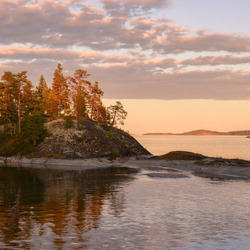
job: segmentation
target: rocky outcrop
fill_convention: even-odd
[[[46,138],[28,157],[41,157],[52,156],[60,158],[83,159],[90,158],[113,157],[122,156],[145,155],[151,154],[144,148],[131,136],[127,133],[119,129],[98,124],[90,120],[84,120],[79,123],[72,128],[65,129],[65,121],[62,119],[58,119],[50,122],[46,124],[47,129],[51,136]]]
[[[156,156],[156,159],[173,160],[201,160],[206,158],[206,156],[196,153],[185,151],[173,151],[164,155],[158,156]]]

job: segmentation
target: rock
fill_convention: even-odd
[[[119,129],[102,125],[88,119],[82,121],[78,124],[78,128],[64,129],[64,119],[59,119],[46,124],[47,129],[52,136],[44,140],[28,157],[48,157],[61,158],[78,159],[95,158],[108,157],[129,156],[150,155],[150,153],[144,148],[131,136],[127,133]]]
[[[147,175],[148,177],[157,178],[166,178],[170,179],[185,178],[190,178],[188,177],[190,176],[179,173],[177,174],[169,173],[148,173]]]
[[[196,162],[195,163],[195,164],[215,166],[231,166],[246,167],[250,167],[250,161],[245,160],[241,159],[229,159],[219,158],[207,157],[209,158],[205,158]]]
[[[204,155],[191,152],[185,151],[173,151],[161,156],[153,157],[156,159],[173,160],[201,160],[207,158]]]

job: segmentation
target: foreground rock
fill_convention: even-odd
[[[201,154],[185,151],[173,151],[163,155],[154,157],[156,158],[155,159],[173,160],[201,160],[206,158],[207,157]]]
[[[123,131],[113,127],[101,126],[90,120],[84,120],[79,123],[78,126],[74,125],[74,128],[65,129],[65,121],[62,119],[58,119],[50,122],[46,124],[48,132],[52,135],[46,139],[28,156],[32,158],[51,157],[65,159],[78,159],[95,158],[108,157],[115,158],[119,156],[150,155],[150,153],[144,148],[131,136],[127,133]]]
[[[112,161],[105,158],[77,159],[55,159],[50,157],[38,158],[22,158],[16,157],[4,158],[0,158],[0,165],[19,166],[37,168],[73,170],[80,170],[104,167],[123,167],[142,170],[148,177],[153,178],[171,179],[192,177],[192,175],[219,180],[238,179],[250,180],[250,161],[235,159],[228,159],[207,157],[203,156],[201,160],[194,160],[195,157],[186,161],[186,155],[193,155],[183,151],[178,151],[176,152],[170,152],[169,155],[174,156],[178,155],[177,159],[160,159],[160,157],[141,156],[143,157],[134,156],[118,158]],[[197,157],[200,157],[199,153]]]

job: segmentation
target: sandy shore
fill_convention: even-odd
[[[121,158],[114,161],[110,161],[106,158],[94,159],[65,159],[65,160],[49,158],[37,158],[31,159],[15,157],[8,158],[0,158],[0,165],[5,166],[29,167],[38,168],[54,169],[77,170],[81,170],[93,168],[108,167],[116,166],[117,167],[122,167],[137,168],[152,171],[154,176],[163,177],[171,176],[178,177],[186,176],[194,174],[203,177],[226,179],[233,179],[238,178],[250,180],[250,165],[246,164],[239,164],[221,159],[219,162],[214,160],[214,158],[207,158],[204,160],[199,161],[193,160],[175,160],[153,159],[146,157],[140,157],[139,159],[135,157],[125,158]]]

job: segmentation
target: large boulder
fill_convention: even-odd
[[[64,158],[79,158],[77,159],[108,157],[126,156],[149,155],[150,153],[144,148],[131,136],[127,133],[119,129],[102,125],[87,119],[80,122],[76,126],[76,120],[74,127],[66,129],[65,126],[65,121],[62,119],[58,119],[45,124],[51,136],[46,138],[31,154],[32,157],[57,156]]]

